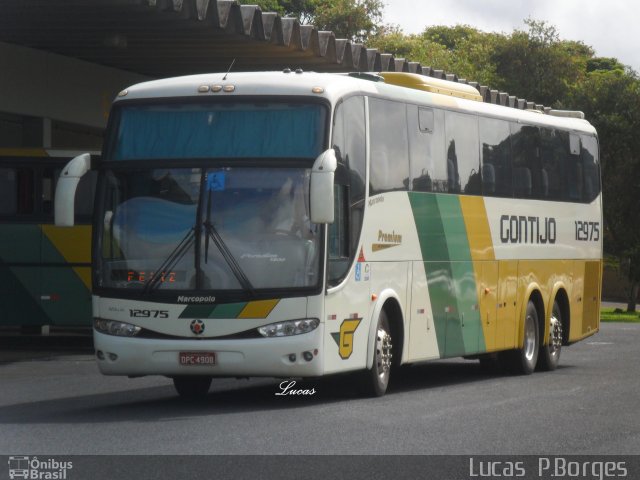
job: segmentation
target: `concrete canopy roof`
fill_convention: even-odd
[[[21,45],[157,78],[197,73],[226,71],[235,58],[234,71],[280,70],[286,67],[328,72],[365,71],[410,71],[422,73],[421,66],[336,37],[333,32],[321,31],[310,25],[300,25],[296,19],[279,17],[276,13],[264,12],[254,6],[242,6],[232,0],[4,0],[0,6],[0,41]]]
[[[458,77],[453,74],[372,49],[345,39],[337,39],[332,31],[321,31],[310,25],[301,25],[295,18],[284,18],[273,12],[263,12],[256,6],[240,5],[234,0],[1,0],[0,5],[0,41],[41,50],[155,78],[227,71],[234,60],[233,71],[281,70],[287,68],[321,72],[409,72],[469,84],[478,90],[483,101],[521,109],[534,109],[548,113],[551,109]]]

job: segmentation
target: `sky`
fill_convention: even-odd
[[[384,14],[384,23],[399,25],[406,34],[422,32],[426,26],[466,24],[488,32],[511,33],[515,28],[526,29],[523,20],[530,17],[536,20],[543,20],[556,27],[561,40],[580,40],[595,50],[596,56],[615,57],[624,64],[632,67],[636,72],[640,72],[640,37],[637,33],[640,29],[640,2],[634,0],[440,0],[383,0],[385,5]]]

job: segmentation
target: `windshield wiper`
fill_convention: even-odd
[[[208,261],[209,239],[212,239],[225,261],[244,290],[248,291],[252,295],[256,293],[250,281],[240,266],[217,230],[210,220],[211,216],[211,192],[208,192],[206,220],[203,223],[206,232],[205,247],[205,265]]]
[[[153,274],[143,289],[143,293],[146,294],[158,288],[161,284],[161,280],[165,272],[171,271],[175,266],[184,256],[195,242],[195,227],[192,227],[171,253]]]

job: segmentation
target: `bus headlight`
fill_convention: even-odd
[[[132,337],[136,335],[141,331],[141,327],[123,322],[112,320],[98,319],[94,319],[94,328],[99,332],[115,336]]]
[[[318,319],[303,319],[299,320],[294,320],[279,322],[257,328],[260,334],[265,337],[280,337],[296,335],[307,333],[317,328],[320,323]]]

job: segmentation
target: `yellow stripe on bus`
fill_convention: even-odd
[[[480,316],[486,351],[490,352],[496,350],[497,325],[496,316],[498,269],[484,201],[482,197],[460,196],[460,206],[466,229],[468,243],[473,266],[476,283],[478,304],[477,308]]]
[[[72,228],[61,227],[57,227],[53,225],[40,225],[43,233],[55,248],[62,256],[66,262],[73,263],[89,263],[91,260],[91,231],[92,227],[89,225],[79,225]],[[87,289],[91,290],[91,269],[88,267],[74,267],[73,269]]]
[[[73,269],[74,271],[82,281],[88,290],[91,290],[92,283],[91,274],[91,267],[74,267]]]
[[[87,263],[91,262],[91,225],[79,225],[72,228],[62,227],[57,227],[53,225],[41,225],[41,229],[48,239],[60,253],[68,263]]]
[[[483,197],[465,196],[460,196],[460,204],[463,215],[467,233],[471,256],[474,262],[484,260],[495,260],[495,254],[484,201]]]
[[[268,316],[278,303],[279,301],[277,298],[272,300],[267,300],[253,301],[248,303],[240,313],[237,318],[264,318],[268,317]]]

